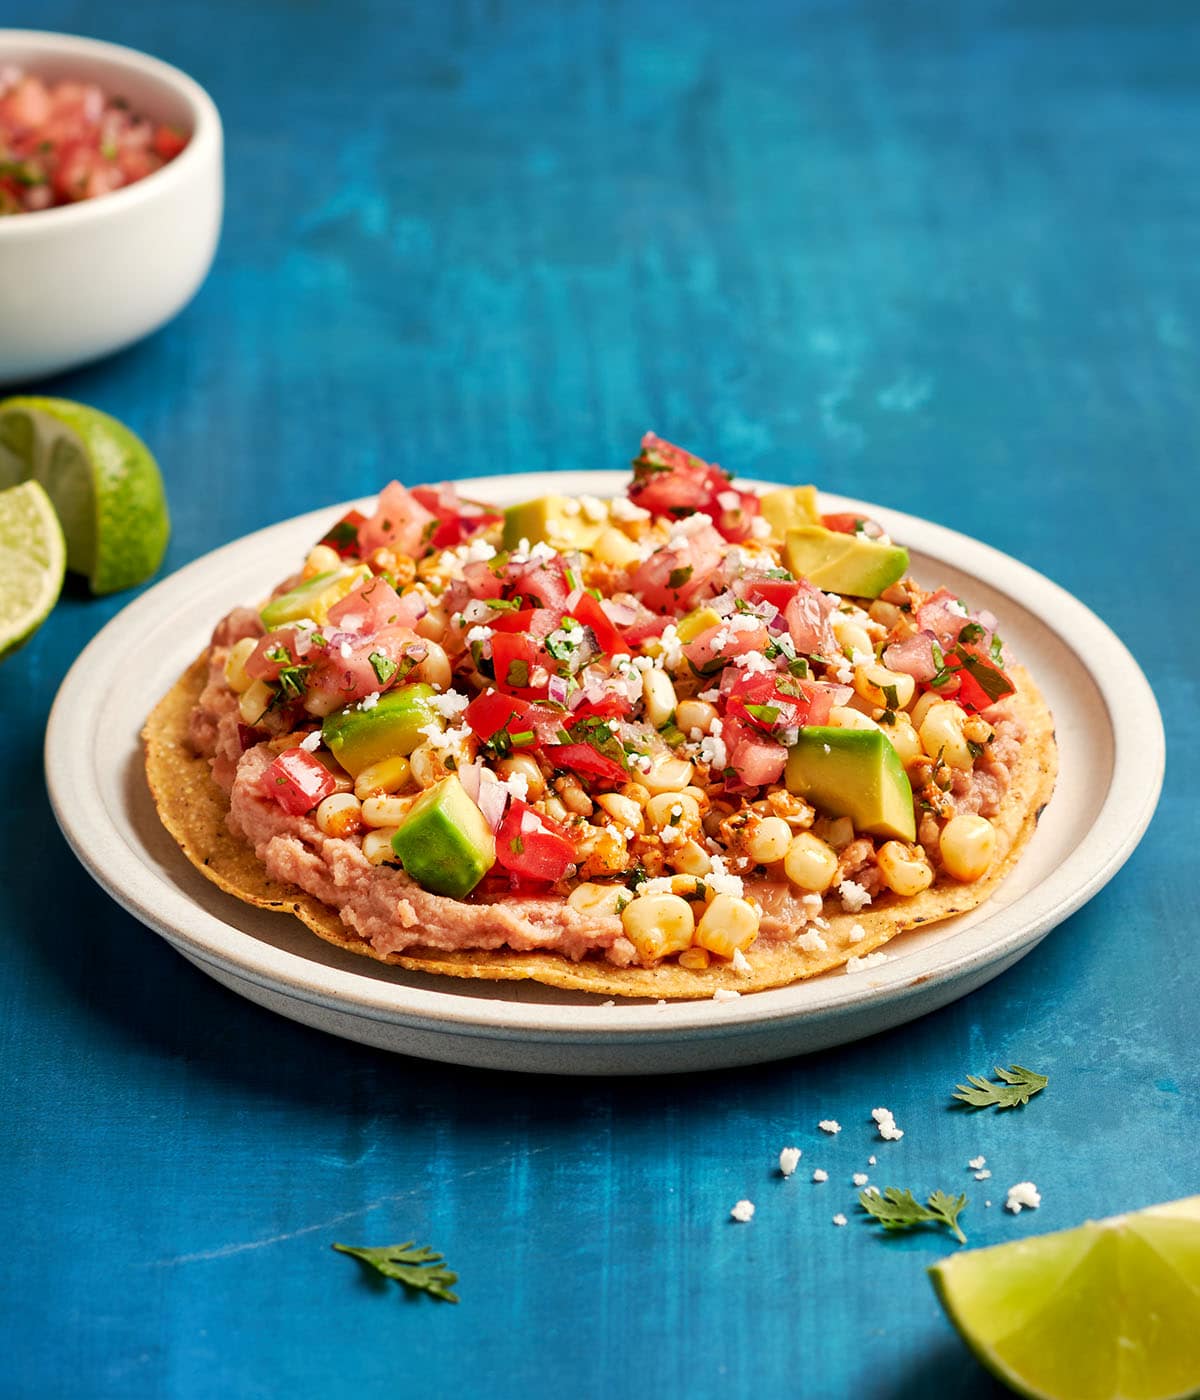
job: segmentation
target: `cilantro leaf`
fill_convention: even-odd
[[[444,1257],[427,1246],[414,1248],[414,1240],[402,1244],[378,1247],[353,1247],[338,1243],[331,1245],[334,1250],[357,1258],[386,1277],[391,1278],[412,1289],[423,1291],[440,1300],[455,1303],[459,1301],[458,1296],[450,1290],[458,1278],[457,1274],[445,1267]]]
[[[368,659],[380,684],[385,686],[395,675],[399,666],[385,654],[374,650],[369,654]]]
[[[954,1197],[940,1191],[934,1191],[923,1206],[910,1191],[888,1186],[882,1194],[865,1190],[859,1193],[859,1202],[864,1211],[887,1230],[907,1230],[927,1223],[946,1226],[962,1244],[967,1240],[958,1223],[958,1217],[968,1204],[966,1194]]]
[[[1013,1064],[1007,1070],[999,1066],[994,1066],[994,1073],[1003,1083],[997,1084],[979,1076],[967,1075],[968,1083],[956,1085],[955,1099],[973,1108],[995,1107],[1002,1109],[1026,1105],[1031,1098],[1047,1086],[1049,1078],[1023,1067]]]
[[[984,692],[990,702],[994,703],[1008,695],[1013,693],[1014,688],[1002,671],[960,647],[955,647],[955,653],[962,666],[971,676]]]
[[[691,578],[694,570],[692,564],[674,569],[669,573],[668,586],[671,590],[677,590],[683,587]]]

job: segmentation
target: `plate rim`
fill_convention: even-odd
[[[200,958],[260,987],[353,1016],[423,1031],[575,1044],[678,1040],[763,1030],[801,1019],[840,1019],[964,978],[983,963],[1012,963],[1101,889],[1133,853],[1156,809],[1165,770],[1165,735],[1158,705],[1141,667],[1115,632],[1079,599],[1025,563],[948,526],[855,498],[820,492],[828,508],[869,513],[909,546],[974,577],[1033,613],[1082,666],[1103,701],[1113,742],[1112,768],[1092,833],[1109,833],[1099,863],[1086,859],[1097,835],[1087,834],[1045,881],[1002,909],[1007,913],[1050,886],[1055,895],[1034,918],[999,940],[975,947],[969,935],[993,920],[986,919],[961,934],[967,942],[951,952],[944,943],[915,951],[849,983],[818,979],[830,992],[814,1005],[790,1006],[777,994],[818,983],[806,982],[717,1003],[707,999],[665,1004],[602,1001],[588,993],[562,1004],[473,996],[364,976],[258,940],[253,934],[215,917],[163,878],[117,833],[113,838],[131,862],[120,879],[104,862],[103,840],[88,832],[84,809],[106,811],[98,783],[90,785],[97,721],[78,726],[78,701],[94,690],[93,671],[121,654],[121,646],[197,579],[274,535],[325,525],[331,516],[374,501],[373,495],[317,508],[250,532],[189,561],[125,606],[81,651],[61,683],[48,719],[44,748],[46,782],[55,818],[77,858],[117,903],[173,945],[184,944]],[[628,481],[627,473],[613,470],[570,470],[464,478],[454,483],[464,494],[504,499],[549,489],[574,494],[612,495]],[[139,892],[157,882],[218,930],[218,942],[161,916],[153,900]],[[747,487],[770,490],[780,484],[747,479]],[[257,951],[257,956],[238,956],[238,941]],[[1119,824],[1110,819],[1117,809],[1126,814]],[[496,983],[499,992],[522,984]]]

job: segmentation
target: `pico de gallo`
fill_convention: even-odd
[[[152,121],[132,111],[123,97],[107,94],[97,83],[72,80],[52,81],[14,66],[0,65],[0,214],[35,212],[96,197],[143,179],[171,161],[187,146],[188,134],[177,126]]]
[[[598,951],[615,963],[744,961],[758,938],[821,938],[824,900],[856,913],[875,901],[911,897],[938,880],[973,882],[985,876],[997,853],[992,819],[1003,801],[1022,726],[1003,704],[1016,690],[996,620],[945,589],[925,590],[908,575],[908,555],[874,519],[821,513],[812,487],[744,490],[722,469],[647,433],[625,494],[611,500],[547,496],[504,509],[462,498],[453,486],[385,487],[372,512],[353,510],[332,526],[264,606],[231,613],[214,638],[214,677],[197,712],[218,777],[234,787],[234,818],[261,850],[279,852],[277,836],[393,874],[457,906],[552,895],[577,923],[595,921]],[[353,923],[395,950],[409,934],[386,927],[377,892],[367,889]],[[428,936],[437,911],[427,903],[409,941]],[[270,873],[302,881],[311,864],[298,859]],[[353,872],[313,887],[322,895],[354,886]]]

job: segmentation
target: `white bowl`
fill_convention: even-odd
[[[0,28],[0,65],[11,63],[51,80],[71,78],[98,82],[108,94],[126,97],[134,111],[190,132],[186,148],[160,170],[127,187],[75,204],[0,218],[0,383],[11,383],[67,369],[129,345],[164,324],[187,304],[207,274],[216,248],[223,208],[222,126],[214,103],[200,86],[176,68],[128,48],[77,36]]]

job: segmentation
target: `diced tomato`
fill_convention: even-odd
[[[722,736],[727,752],[727,766],[732,769],[739,784],[753,788],[778,781],[783,772],[788,750],[781,744],[756,733],[752,728],[732,716],[723,721]]]
[[[494,571],[486,561],[474,561],[465,565],[463,570],[465,582],[472,598],[484,600],[501,598],[504,591],[504,579]]]
[[[500,515],[477,503],[463,500],[451,484],[442,483],[437,485],[414,487],[411,494],[427,510],[437,518],[438,524],[432,536],[432,545],[438,549],[450,549],[463,542],[487,526],[500,520]]]
[[[532,733],[539,743],[553,743],[558,741],[565,717],[563,713],[535,705],[517,697],[495,690],[489,690],[475,697],[465,712],[465,720],[472,730],[485,743],[505,728],[511,734]]]
[[[322,537],[319,543],[333,549],[341,558],[356,558],[360,556],[359,539],[359,529],[367,518],[357,510],[351,510]]]
[[[971,711],[983,711],[1014,693],[1016,688],[1007,675],[988,658],[972,647],[961,648],[971,659],[969,665],[957,655],[945,656],[945,666],[959,682],[953,697],[958,704]],[[986,677],[989,689],[985,687],[977,675]],[[938,694],[947,695],[946,688],[938,688]]]
[[[726,619],[701,633],[683,648],[685,655],[698,672],[708,673],[718,660],[732,658],[752,651],[763,652],[769,641],[769,634],[765,626],[756,620],[756,625],[735,630],[731,625],[732,619]],[[749,618],[749,614],[735,615]]]
[[[378,547],[389,547],[413,558],[421,558],[428,550],[438,520],[412,494],[397,481],[392,481],[385,486],[379,496],[375,513],[362,522],[359,528],[359,552],[365,557]]]
[[[331,627],[362,633],[372,633],[383,627],[400,623],[411,627],[419,618],[422,604],[418,596],[413,594],[404,599],[380,576],[365,583],[328,609],[328,619]]]
[[[408,626],[386,626],[369,637],[357,638],[347,636],[337,644],[310,653],[305,662],[312,660],[312,672],[307,676],[305,707],[311,715],[326,715],[343,705],[399,684],[411,667],[407,664],[410,648],[414,660],[424,655],[425,643]]]
[[[748,599],[760,599],[773,605],[782,613],[788,604],[801,588],[800,582],[793,579],[752,578],[745,579],[742,590]]]
[[[245,663],[246,673],[253,679],[274,682],[283,668],[297,664],[295,628],[284,628],[267,634],[259,640]]]
[[[601,651],[610,655],[621,653],[628,654],[629,648],[615,624],[610,620],[598,601],[592,594],[584,592],[578,603],[573,608],[570,615],[586,627],[591,629]]]
[[[260,777],[260,789],[264,796],[273,800],[287,812],[293,815],[305,815],[336,789],[336,782],[331,772],[311,754],[298,746],[282,751]]]
[[[808,655],[831,655],[839,649],[829,621],[835,604],[821,591],[806,580],[799,580],[798,590],[785,607],[784,614],[792,640],[799,652]]]
[[[496,834],[497,862],[520,879],[550,883],[561,879],[576,859],[575,845],[563,826],[514,797]]]
[[[639,565],[630,582],[631,591],[641,598],[653,610],[674,615],[681,608],[692,606],[705,591],[713,591],[710,585],[724,560],[725,541],[711,525],[706,523],[690,530],[685,544],[677,548],[665,547],[658,549]]]
[[[737,668],[729,668],[722,677],[721,689],[725,696],[725,714],[760,731],[771,733],[807,725],[820,725],[826,721],[832,704],[830,695],[817,684],[804,681],[785,674],[761,672],[750,674],[738,671],[727,685],[726,680]]]
[[[181,152],[188,143],[188,135],[179,128],[166,124],[161,124],[156,127],[153,140],[153,146],[156,153],[163,161],[168,161]]]
[[[497,610],[488,623],[494,633],[525,633],[540,642],[560,625],[561,615],[557,610],[549,608],[523,608],[516,610]]]
[[[546,697],[549,675],[545,662],[545,654],[535,640],[523,633],[495,632],[492,638],[492,657],[496,688],[527,699],[540,699]],[[532,680],[537,667],[545,674],[539,685]]]
[[[624,785],[629,779],[629,774],[617,762],[585,743],[555,744],[544,747],[543,754],[555,767],[565,768],[589,778],[593,778],[612,785]]]
[[[634,461],[634,479],[627,491],[631,501],[654,514],[679,517],[693,513],[718,492],[727,488],[729,479],[719,468],[651,433],[646,433],[642,440],[640,456]]]
[[[590,718],[617,719],[627,718],[632,712],[632,704],[622,692],[611,691],[604,694],[601,698],[594,700],[585,700],[573,709],[570,714],[572,724]]]
[[[864,522],[864,518],[852,512],[825,514],[821,516],[821,521],[825,528],[838,533],[855,534]]]
[[[560,614],[571,591],[566,581],[563,563],[558,556],[551,560],[536,559],[527,563],[510,566],[505,580],[504,593],[505,598],[523,597],[533,607],[558,610]]]
[[[705,513],[710,515],[716,528],[728,542],[737,543],[747,540],[753,534],[753,521],[761,512],[761,503],[758,494],[727,487],[717,493],[714,499],[705,505]]]

